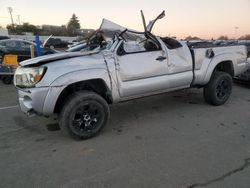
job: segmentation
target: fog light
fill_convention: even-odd
[[[23,100],[23,104],[24,104],[26,108],[31,109],[32,109],[32,99],[28,96],[24,96]]]

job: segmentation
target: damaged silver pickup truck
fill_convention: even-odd
[[[246,67],[247,51],[245,46],[219,46],[213,45],[207,46],[203,46],[192,44],[166,37],[164,38],[154,36],[151,31],[156,21],[164,17],[165,12],[161,13],[156,19],[152,21],[146,27],[144,15],[142,11],[143,24],[145,31],[141,32],[130,30],[104,19],[99,30],[90,37],[83,52],[69,52],[40,57],[22,62],[20,67],[16,71],[14,79],[14,83],[18,91],[20,107],[23,112],[29,115],[35,114],[48,117],[54,114],[58,114],[60,126],[76,139],[86,139],[97,135],[106,124],[110,115],[109,105],[128,100],[181,89],[194,87],[199,88],[204,88],[204,97],[206,102],[213,105],[221,105],[225,103],[230,96],[232,89],[232,77],[239,75]]]

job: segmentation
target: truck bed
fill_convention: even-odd
[[[241,45],[243,44],[239,44],[236,42],[223,42],[213,41],[215,42],[207,41],[203,41],[199,42],[187,42],[188,47],[193,49],[196,48],[208,48],[223,47],[236,46]]]

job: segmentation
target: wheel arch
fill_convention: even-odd
[[[233,77],[234,77],[234,69],[233,62],[230,60],[226,60],[228,61],[223,61],[217,64],[216,67],[215,67],[213,72],[218,72],[216,71],[225,72],[229,74]]]
[[[74,92],[82,90],[90,90],[95,92],[101,95],[109,104],[113,102],[111,82],[108,72],[104,69],[90,69],[88,70],[84,70],[72,72],[66,74],[59,77],[50,85],[48,94],[47,95],[43,107],[43,113],[45,116],[49,116],[60,111],[60,109],[64,103],[63,101],[71,94]]]
[[[233,78],[235,74],[234,69],[234,61],[235,61],[232,55],[230,54],[225,54],[224,56],[220,55],[221,56],[218,56],[211,61],[209,67],[208,67],[206,75],[203,82],[207,84],[210,80],[214,72],[218,71],[223,72],[230,74]]]
[[[95,78],[97,79],[92,79],[88,80],[80,81],[73,83],[64,88],[57,99],[54,110],[54,113],[59,113],[63,106],[67,98],[71,95],[76,92],[85,90],[90,91],[92,91],[98,94],[104,98],[108,104],[112,104],[113,100],[111,95],[111,91],[110,90],[103,79],[99,78]]]

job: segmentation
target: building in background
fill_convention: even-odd
[[[0,28],[0,36],[9,36],[8,30],[4,28]]]
[[[92,29],[77,29],[77,35],[84,37],[85,37],[94,32],[96,30]]]
[[[41,28],[41,33],[42,31],[41,35],[50,35],[52,34],[58,36],[67,36],[67,31],[66,26],[62,25],[63,26],[47,25],[43,25],[39,28]]]

